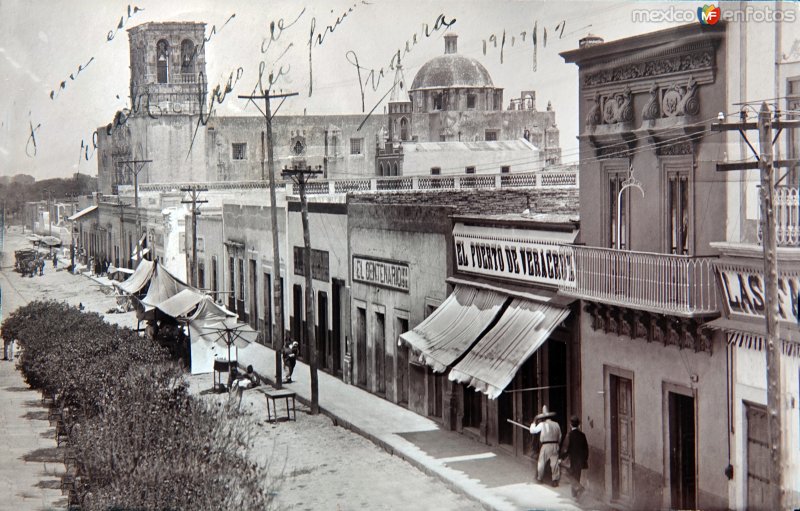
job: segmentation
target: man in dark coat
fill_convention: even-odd
[[[579,499],[585,489],[581,484],[581,474],[582,470],[588,468],[588,445],[585,434],[579,428],[580,424],[580,420],[577,416],[573,415],[570,420],[571,428],[569,432],[565,437],[564,441],[561,447],[561,459],[569,458],[569,472],[573,479],[572,488],[572,496]]]

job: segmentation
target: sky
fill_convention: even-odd
[[[476,0],[411,2],[391,0],[308,1],[244,0],[136,0],[0,0],[0,78],[4,90],[0,102],[0,175],[29,174],[38,179],[71,176],[74,172],[97,175],[97,156],[91,143],[94,130],[111,122],[116,111],[129,105],[129,50],[127,29],[146,22],[189,21],[206,22],[206,58],[209,89],[225,85],[233,74],[233,91],[214,107],[213,115],[260,115],[256,108],[235,96],[252,93],[259,83],[259,69],[263,61],[265,88],[268,72],[279,75],[273,89],[300,94],[283,102],[279,114],[321,114],[382,112],[395,76],[390,67],[392,55],[410,45],[402,60],[405,77],[409,85],[418,69],[430,59],[443,53],[446,28],[458,35],[458,52],[478,59],[488,70],[496,86],[504,88],[504,107],[523,90],[537,90],[536,107],[543,110],[551,100],[561,136],[563,161],[577,161],[577,67],[562,60],[558,52],[577,48],[579,39],[592,32],[608,41],[666,28],[678,23],[644,23],[632,21],[631,9],[663,8],[670,4],[621,1],[567,2],[532,0]],[[386,75],[374,84],[367,76],[371,68],[378,75],[382,67]],[[702,2],[685,2],[684,7],[695,10]],[[531,40],[536,29],[536,51]]]

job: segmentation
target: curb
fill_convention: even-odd
[[[346,420],[338,416],[329,410],[319,406],[320,413],[331,419],[334,425],[351,431],[368,440],[391,455],[399,458],[413,466],[428,476],[434,477],[443,483],[452,491],[469,499],[481,505],[482,508],[488,511],[501,511],[482,499],[474,495],[455,482],[429,467],[422,462],[397,450],[389,443],[372,434],[365,431]],[[296,392],[296,399],[302,404],[311,408],[311,401]],[[274,386],[273,380],[262,375],[258,375],[260,380]]]

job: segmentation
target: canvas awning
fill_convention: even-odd
[[[86,208],[82,210],[67,218],[68,221],[73,221],[78,219],[84,216],[97,210],[98,206],[97,205],[93,205]]]
[[[122,291],[128,294],[134,294],[139,292],[151,279],[154,269],[154,263],[150,261],[144,260],[139,265],[130,277],[121,283],[114,283],[115,286]]]
[[[497,398],[512,380],[521,366],[549,337],[552,332],[569,314],[568,309],[522,299],[514,298],[499,320],[457,364],[450,371],[448,378],[453,381],[466,384],[488,395],[491,400]]]
[[[468,286],[457,286],[451,295],[426,319],[412,330],[401,334],[401,338],[422,354],[419,358],[436,372],[442,372],[464,354],[495,318],[504,304],[508,300],[507,296],[497,292],[479,289]]]
[[[193,289],[188,288],[181,291],[175,295],[156,305],[159,310],[170,317],[177,318],[187,314],[201,302],[204,296],[202,293]]]
[[[169,298],[176,295],[181,291],[190,287],[190,286],[168,272],[164,266],[157,262],[150,284],[147,294],[141,301],[145,307],[145,311],[152,309]],[[142,261],[142,265],[146,261]]]
[[[189,320],[189,328],[191,341],[190,352],[191,365],[190,370],[192,374],[198,374],[207,373],[212,371],[215,358],[227,356],[226,342],[216,335],[212,337],[205,335],[208,330],[207,326],[220,323],[228,318],[235,318],[235,314],[215,303],[210,296],[204,296]]]
[[[766,348],[766,323],[762,320],[754,322],[721,317],[707,323],[703,326],[713,329],[725,331],[728,344],[759,351]],[[800,332],[793,326],[781,324],[779,330],[781,350],[784,355],[800,357]]]

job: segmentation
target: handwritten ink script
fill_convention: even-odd
[[[334,31],[359,4],[354,4],[342,14],[336,20],[332,25],[327,25],[321,34],[316,33],[316,17],[311,18],[308,43],[309,80],[309,91],[308,96],[311,97],[313,92],[313,72],[312,51],[315,46],[322,45],[327,35],[333,33]],[[366,5],[370,5],[362,0],[361,4]]]
[[[144,10],[136,6],[132,7],[128,4],[127,11],[127,18],[124,16],[121,17],[116,29],[108,32],[106,40],[108,42],[112,41],[116,35],[117,31],[125,26],[130,18],[137,13]],[[88,65],[94,61],[96,57],[91,57],[87,62],[78,66],[77,71],[69,75],[69,80],[74,81],[88,66]],[[61,81],[58,87],[50,92],[49,96],[51,100],[55,100],[59,96],[60,92],[66,89],[67,83],[67,79]]]
[[[483,56],[487,56],[487,50],[491,44],[493,48],[498,48],[498,39],[499,41],[499,55],[500,63],[504,64],[504,54],[507,42],[511,48],[517,44],[517,35],[510,35],[510,40],[505,28],[499,38],[497,34],[492,34],[486,39],[482,41]],[[530,39],[533,50],[533,60],[532,65],[533,71],[537,71],[538,28],[538,21],[536,21],[530,35]],[[554,31],[558,34],[559,40],[563,37],[566,21],[564,19],[556,25]],[[547,29],[543,26],[542,37],[542,44],[543,48],[547,48],[547,40],[548,34]],[[528,32],[524,31],[519,33],[521,44],[525,43]]]
[[[124,16],[121,17],[116,29],[109,31],[107,35],[107,41],[113,40],[119,30],[123,28],[127,23],[130,18],[137,13],[145,9],[134,6],[132,11],[131,9],[131,5],[128,5],[127,10],[127,18]]]
[[[402,49],[398,48],[393,54],[388,65],[389,70],[394,71],[400,64],[402,58],[409,54],[418,43],[420,39],[429,38],[433,34],[441,30],[447,30],[458,20],[454,18],[448,21],[444,14],[440,14],[432,25],[422,22],[421,31],[412,35],[405,43]],[[362,113],[366,112],[365,103],[365,92],[368,87],[374,92],[378,91],[382,79],[387,74],[383,66],[377,70],[370,68],[361,65],[357,53],[353,50],[348,50],[345,55],[347,60],[356,70],[358,78],[362,108]],[[376,103],[359,126],[359,130],[384,98],[390,94],[395,85],[390,88]]]
[[[36,156],[38,148],[37,147],[36,133],[41,127],[41,123],[37,124],[34,128],[32,121],[29,121],[30,133],[26,143],[25,151],[27,156],[32,158]]]

